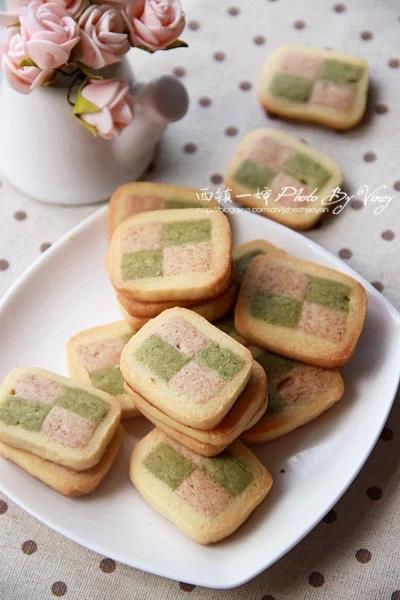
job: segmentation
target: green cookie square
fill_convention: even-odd
[[[156,374],[162,379],[168,382],[174,375],[186,365],[189,360],[175,348],[156,335],[152,335],[146,339],[136,351],[135,354],[136,359]]]
[[[60,397],[56,403],[58,406],[75,413],[97,424],[101,422],[107,414],[109,410],[108,404],[102,399],[82,389],[76,388],[66,388],[64,394]]]
[[[167,198],[164,203],[164,208],[167,209],[193,208],[198,208],[205,207],[203,203],[190,200],[177,199],[173,198]]]
[[[91,383],[94,387],[104,391],[112,395],[124,394],[124,381],[119,366],[113,366],[96,370],[89,374]]]
[[[269,90],[273,96],[283,97],[294,102],[305,103],[308,101],[311,95],[314,83],[313,80],[295,76],[282,72],[278,72],[273,77],[270,83]]]
[[[230,455],[226,451],[218,456],[211,459],[207,459],[202,463],[201,468],[216,482],[220,485],[232,495],[237,496],[241,494],[250,484],[254,479],[254,475],[245,463],[239,459]]]
[[[273,170],[266,166],[262,166],[251,160],[244,160],[237,169],[234,174],[233,177],[238,183],[254,191],[262,190],[270,185],[276,173]]]
[[[139,279],[150,277],[158,277],[162,275],[162,250],[144,250],[123,255],[121,261],[121,272],[123,281]]]
[[[269,379],[283,375],[291,370],[300,363],[298,362],[275,354],[265,351],[263,351],[255,357],[256,361],[261,364],[266,372]]]
[[[212,342],[197,354],[196,359],[198,363],[211,369],[217,372],[223,379],[228,380],[232,379],[239,373],[243,366],[243,360],[227,349],[220,346],[216,343]]]
[[[187,459],[166,443],[161,442],[158,446],[153,449],[144,460],[143,463],[150,472],[159,479],[168,485],[172,490],[176,490],[180,485],[192,472],[196,467],[191,461]]]
[[[322,187],[329,179],[332,174],[318,162],[313,159],[306,154],[305,153],[297,152],[285,163],[283,169],[285,173],[298,180],[302,183],[307,185],[313,189]]]
[[[351,288],[344,284],[333,280],[311,276],[306,291],[306,299],[310,302],[324,305],[334,310],[345,312],[349,312],[349,304],[351,292]]]
[[[317,77],[320,79],[326,80],[338,83],[355,83],[360,80],[363,70],[362,68],[349,62],[333,59],[327,59],[322,62]]]
[[[249,302],[249,311],[252,316],[256,318],[267,322],[274,325],[291,328],[295,328],[298,324],[301,312],[302,304],[295,299],[284,296],[256,292]]]
[[[197,220],[192,220],[163,223],[163,242],[165,246],[173,246],[191,243],[198,243],[210,240],[211,238],[211,219],[195,219]]]
[[[8,425],[18,426],[30,431],[39,431],[45,418],[52,407],[38,402],[29,401],[15,396],[8,396],[0,406],[0,421],[1,421]]]

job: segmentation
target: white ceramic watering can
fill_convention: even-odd
[[[132,86],[135,102],[134,119],[118,138],[111,141],[93,137],[73,116],[71,108],[66,99],[66,89],[55,87],[40,88],[25,96],[12,89],[3,78],[0,91],[0,174],[23,193],[45,202],[60,204],[91,204],[107,199],[117,186],[141,177],[152,159],[157,143],[169,122],[180,120],[188,110],[188,96],[185,88],[176,78],[165,76],[146,85],[137,83]],[[124,79],[133,80],[132,72],[126,64],[121,67],[124,72]]]

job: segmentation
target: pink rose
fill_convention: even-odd
[[[29,60],[26,54],[24,43],[17,27],[10,27],[2,44],[0,53],[1,57],[1,67],[4,74],[9,83],[13,88],[22,93],[27,94],[51,79],[53,73],[52,69],[42,69],[33,65],[29,65]]]
[[[27,6],[22,8],[20,17],[21,35],[25,44],[27,53],[36,65],[42,68],[56,68],[68,63],[71,52],[79,40],[79,30],[77,24],[60,3],[43,3],[39,0],[34,0]]]
[[[125,54],[130,48],[130,44],[126,24],[120,10],[109,5],[92,5],[85,10],[78,21],[81,32],[81,42],[79,48],[79,60],[84,64],[94,69],[100,69],[108,65],[119,62],[121,55]]]
[[[156,50],[165,48],[174,42],[182,32],[185,26],[185,19],[180,2],[180,0],[145,0],[142,2],[135,2],[127,6],[125,10],[127,20],[132,44],[138,46],[144,46],[152,50]]]
[[[105,80],[95,80],[91,79],[81,90],[75,106],[74,113],[97,135],[105,139],[110,140],[119,135],[124,128],[132,122],[134,111],[134,102],[130,92],[128,83],[124,81],[115,79]]]
[[[71,16],[76,17],[79,15],[88,4],[89,0],[51,0],[52,3],[62,6]],[[6,13],[1,13],[1,16],[7,14],[10,21],[17,22],[22,8],[29,4],[30,0],[6,0],[5,4],[6,8]],[[50,0],[40,0],[41,5],[46,3]],[[0,24],[3,24],[1,20],[0,19]]]

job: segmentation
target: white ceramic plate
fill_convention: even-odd
[[[233,217],[236,243],[263,237],[301,258],[313,260],[344,271],[359,279],[367,287],[369,303],[366,327],[354,358],[344,370],[346,394],[339,404],[317,421],[278,441],[259,447],[255,451],[274,476],[275,483],[269,496],[240,530],[225,541],[210,547],[199,546],[180,533],[175,526],[155,513],[140,497],[128,480],[128,461],[132,446],[149,428],[143,420],[133,421],[123,449],[109,477],[92,496],[80,499],[65,499],[4,460],[0,459],[0,488],[9,497],[41,521],[75,541],[99,553],[131,566],[173,579],[215,588],[229,588],[244,583],[275,562],[313,528],[349,486],[373,448],[391,407],[399,377],[400,365],[400,316],[382,295],[339,260],[303,236],[259,216],[241,211]],[[106,211],[102,208],[44,254],[14,286],[4,299],[0,307],[1,356],[0,377],[16,366],[40,366],[65,374],[64,342],[68,337],[81,329],[121,318],[103,266],[106,244]]]

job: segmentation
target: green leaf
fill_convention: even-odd
[[[189,47],[189,44],[183,40],[179,39],[176,40],[165,48],[164,50],[168,50],[185,47]]]
[[[96,128],[85,121],[78,116],[75,115],[81,125],[87,129],[94,137],[97,137],[98,133]]]
[[[79,63],[79,67],[82,72],[88,77],[91,79],[100,80],[104,78],[100,75],[91,70],[90,68],[85,65],[84,65],[81,63]]]
[[[136,45],[135,48],[137,48],[141,50],[145,51],[152,54],[155,53],[155,50],[152,49],[142,45]]]
[[[83,113],[95,113],[101,110],[98,106],[88,100],[80,93],[76,96],[76,99],[73,111],[74,115],[80,115]]]

